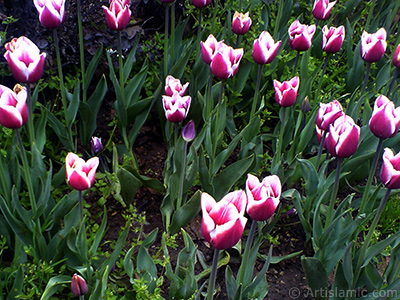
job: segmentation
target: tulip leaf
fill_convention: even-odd
[[[129,109],[135,104],[139,101],[140,94],[148,72],[147,63],[145,63],[142,68],[129,82],[124,88],[124,92],[125,102],[126,109]]]
[[[58,137],[63,145],[67,150],[68,151],[73,151],[75,147],[72,141],[68,136],[67,132],[65,129],[65,125],[58,120],[46,107],[48,120],[50,122],[51,126],[51,127]]]
[[[85,76],[85,82],[83,88],[83,90],[87,91],[89,87],[100,60],[100,58],[103,52],[103,44],[100,44],[95,54],[86,69]]]
[[[226,287],[228,298],[229,299],[234,299],[236,293],[238,289],[238,286],[234,277],[231,269],[229,265],[227,265],[225,272],[225,277]]]
[[[327,292],[328,286],[328,277],[324,267],[319,259],[315,257],[308,257],[302,256],[301,261],[305,274],[308,284],[313,294],[315,299],[319,300],[326,299],[318,295],[323,291]]]
[[[148,249],[154,241],[157,235],[158,229],[155,229],[148,235],[141,245],[139,249],[137,260],[137,271],[139,276],[144,279],[147,283],[148,291],[153,294],[156,287],[157,273],[157,269],[152,258],[148,252]]]
[[[71,128],[76,118],[77,113],[79,108],[80,98],[80,84],[79,80],[77,80],[74,89],[73,94],[68,93],[68,91],[64,88],[66,87],[60,87],[64,89],[65,89],[66,96],[70,103],[69,103],[67,111],[67,120],[65,120],[66,123],[68,128]]]
[[[171,224],[169,228],[171,234],[179,233],[179,230],[189,223],[200,211],[201,192],[198,190],[185,204],[178,208],[173,214]]]
[[[51,278],[50,279],[46,286],[45,290],[40,299],[41,300],[50,300],[53,295],[63,286],[68,285],[70,285],[72,276],[60,275],[59,275]]]
[[[130,172],[125,169],[126,168],[120,167],[119,167],[116,173],[120,184],[120,194],[122,197],[126,206],[128,206],[132,203],[137,192],[139,188],[143,186],[142,182]]]
[[[134,65],[137,47],[140,39],[137,39],[133,45],[127,58],[123,65],[123,77],[122,79],[124,83],[127,82],[128,79],[130,75],[133,65]]]

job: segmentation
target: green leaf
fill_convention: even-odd
[[[125,205],[129,206],[133,201],[136,194],[139,188],[143,185],[141,181],[130,172],[128,171],[124,168],[118,168],[117,172],[117,176],[119,180],[121,188],[121,189],[120,193],[124,201]]]
[[[200,210],[201,192],[198,190],[184,205],[177,209],[177,211],[173,214],[171,224],[169,229],[171,234],[174,234],[179,232],[181,228],[182,228],[187,224],[197,215]]]
[[[92,59],[86,69],[85,76],[85,84],[83,87],[84,90],[87,91],[92,80],[94,74],[97,69],[98,64],[103,51],[103,46],[101,43],[100,45]]]
[[[41,298],[39,299],[42,300],[50,300],[53,295],[58,291],[58,289],[64,285],[69,284],[70,286],[72,276],[60,275],[50,278],[50,279]]]
[[[137,47],[139,43],[139,39],[138,38],[132,47],[126,61],[123,66],[123,79],[124,83],[127,82],[129,76],[133,67],[136,53]]]
[[[80,96],[80,84],[79,80],[77,80],[75,85],[73,94],[68,93],[66,89],[65,91],[66,95],[70,103],[69,103],[67,111],[67,118],[69,119],[65,120],[65,121],[68,127],[71,128],[76,118],[77,113],[79,108]],[[60,87],[64,89],[66,88],[64,87]]]
[[[24,273],[22,265],[21,264],[18,268],[18,269],[16,272],[14,283],[11,289],[9,294],[6,299],[9,300],[17,300],[19,299],[22,292],[24,280]]]
[[[313,295],[317,295],[316,291],[327,291],[328,287],[328,277],[324,267],[319,259],[315,257],[308,257],[302,256],[301,261],[305,274],[308,284],[313,294]],[[315,297],[316,300],[322,299],[326,299],[323,297]]]

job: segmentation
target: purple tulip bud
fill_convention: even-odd
[[[380,95],[375,102],[374,107],[371,118],[369,122],[369,126],[372,133],[379,138],[384,139],[390,138],[397,134],[400,126],[400,107],[395,109],[394,103],[391,101],[384,95]]]
[[[80,297],[88,293],[88,287],[86,281],[79,275],[75,273],[72,278],[71,283],[71,289],[75,296]]]
[[[244,14],[236,11],[233,17],[232,22],[232,30],[235,34],[239,35],[243,35],[248,32],[252,22],[250,17],[249,16],[249,12],[248,12]]]
[[[295,20],[291,25],[288,30],[289,36],[289,44],[292,49],[298,51],[304,51],[308,50],[311,46],[316,27],[315,25],[305,25],[301,24],[298,20]]]
[[[383,162],[380,175],[382,183],[389,189],[396,189],[400,188],[400,152],[394,155],[391,149],[385,147],[383,157]]]
[[[313,7],[312,13],[314,17],[318,20],[326,20],[329,16],[331,10],[336,3],[336,1],[329,3],[329,0],[315,0]]]
[[[102,8],[105,13],[106,17],[106,21],[109,28],[116,31],[123,30],[128,24],[130,20],[131,15],[131,11],[129,8],[129,0],[110,0],[110,7],[102,6]]]
[[[361,45],[360,50],[361,58],[367,62],[371,63],[379,61],[383,56],[386,50],[387,45],[386,38],[387,34],[385,28],[381,28],[375,33],[371,34],[364,31],[361,38]]]
[[[288,81],[280,82],[276,80],[272,81],[275,89],[275,99],[278,104],[283,107],[289,107],[293,105],[296,101],[299,84],[299,77],[297,76]]]
[[[269,32],[265,31],[264,31],[260,34],[259,38],[254,41],[253,46],[252,56],[254,61],[258,64],[262,65],[264,64],[271,63],[275,57],[278,51],[281,44],[281,40],[275,43]]]
[[[182,131],[182,135],[183,139],[187,142],[191,142],[195,137],[196,134],[195,129],[195,125],[193,120],[190,120],[183,129]]]
[[[65,0],[32,0],[39,14],[39,19],[43,26],[47,28],[52,29],[59,27],[62,22],[63,22],[65,14]]]
[[[360,134],[360,127],[356,125],[353,119],[350,116],[344,115],[335,120],[330,126],[329,131],[326,138],[326,148],[330,154],[336,157],[342,158],[346,158],[354,154],[358,147],[359,140]]]
[[[328,53],[335,53],[339,52],[342,46],[345,36],[345,31],[344,26],[341,26],[337,28],[333,26],[329,28],[325,25],[322,30],[323,31],[322,44],[322,50]]]
[[[27,92],[26,88],[18,84],[14,87],[14,91],[5,86],[0,85],[0,124],[8,128],[12,129],[16,129],[21,127],[27,122],[28,118],[28,109],[26,101],[27,99]]]
[[[102,151],[103,150],[103,146],[102,143],[101,138],[100,138],[93,136],[91,139],[91,147],[95,154],[96,152],[96,154]]]

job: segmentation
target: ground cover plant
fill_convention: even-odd
[[[308,1],[211,1],[207,0],[144,2],[112,0],[93,5],[90,1],[34,0],[24,3],[23,13],[33,13],[38,27],[16,36],[12,26],[20,21],[10,15],[2,15],[1,39],[2,51],[0,97],[1,150],[0,161],[0,299],[268,299],[271,295],[268,273],[270,266],[295,257],[299,258],[308,287],[292,286],[281,299],[400,299],[400,288],[398,191],[400,187],[399,136],[400,119],[398,70],[400,66],[399,1],[322,0]],[[296,223],[302,225],[302,250],[273,256],[274,245],[286,243],[275,236],[277,228],[290,232]],[[137,150],[152,137],[165,149],[161,171],[145,161],[154,159]],[[136,20],[139,9],[151,5],[153,16],[145,20]],[[102,15],[100,25],[84,21],[90,13]],[[156,207],[159,226],[145,229]],[[145,26],[155,18],[158,27],[149,33]],[[0,6],[9,12],[17,3],[5,1]],[[31,39],[27,34],[39,31],[40,39]],[[160,203],[151,203],[152,195],[161,195]],[[123,222],[115,224],[114,214],[121,214]],[[65,44],[67,31],[76,37]],[[75,56],[70,59],[68,49],[74,49]],[[87,41],[103,37],[89,46]]]

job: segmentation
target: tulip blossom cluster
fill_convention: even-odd
[[[0,124],[8,128],[12,129],[16,129],[21,127],[27,122],[28,118],[28,110],[26,101],[27,99],[27,92],[26,88],[19,85],[14,86],[14,91],[5,86],[0,85]]]
[[[289,44],[292,49],[298,51],[304,51],[308,50],[311,46],[312,42],[312,39],[315,33],[316,27],[315,25],[305,25],[300,23],[299,20],[295,20],[291,25],[288,30],[289,36]]]
[[[313,16],[318,20],[326,20],[329,16],[330,12],[335,4],[336,4],[336,1],[330,2],[328,1],[330,0],[315,0],[312,11]]]
[[[201,204],[203,217],[202,222],[202,233],[205,240],[210,243],[217,249],[221,250],[233,247],[241,238],[247,219],[244,215],[245,211],[254,221],[265,221],[271,218],[277,207],[280,201],[281,191],[281,183],[279,177],[275,175],[265,177],[261,182],[254,175],[248,174],[246,185],[246,191],[239,190],[229,193],[218,202],[215,201],[213,197],[206,193],[202,193]]]
[[[211,33],[205,42],[201,42],[201,50],[202,58],[205,63],[209,64],[213,75],[221,79],[226,79],[233,76],[237,73],[240,61],[243,55],[243,49],[234,49],[226,44],[222,41],[217,41],[215,37]]]
[[[39,19],[43,26],[47,28],[52,29],[56,28],[60,26],[64,19],[65,13],[65,0],[32,0],[39,14]]]
[[[300,80],[298,76],[295,77],[291,79],[292,80],[282,82],[282,83],[277,80],[274,80],[273,83],[275,91],[275,99],[278,104],[283,107],[289,107],[295,104]]]
[[[381,94],[376,100],[374,104],[374,108],[371,117],[369,121],[369,127],[372,133],[377,137],[381,139],[385,139],[390,138],[397,134],[400,126],[400,107],[395,109],[394,103],[385,96]]]
[[[263,31],[260,35],[258,39],[254,40],[253,47],[252,56],[254,61],[258,64],[262,65],[266,64],[271,63],[277,54],[278,51],[281,44],[281,41],[275,42],[268,31]]]
[[[243,35],[249,31],[250,27],[252,22],[250,17],[249,16],[249,12],[248,12],[244,14],[236,11],[233,17],[232,22],[232,30],[235,34],[239,35]]]
[[[66,176],[68,184],[75,190],[82,191],[90,188],[94,184],[96,171],[99,164],[99,157],[93,157],[86,161],[86,162],[76,154],[69,152],[66,158]]]
[[[175,79],[173,76],[169,75],[166,79],[165,86],[165,93],[167,94],[162,96],[163,106],[166,118],[171,122],[178,123],[185,119],[189,111],[191,100],[191,96],[184,96],[189,83],[182,85],[179,79]]]
[[[129,8],[129,0],[109,0],[110,7],[102,6],[103,11],[105,12],[107,25],[111,29],[117,31],[123,30],[128,24],[130,20],[131,15],[131,11]]]
[[[363,60],[370,63],[379,61],[383,56],[386,50],[387,45],[386,38],[387,34],[385,28],[381,28],[375,33],[370,34],[365,31],[364,30],[361,39],[360,55]]]

